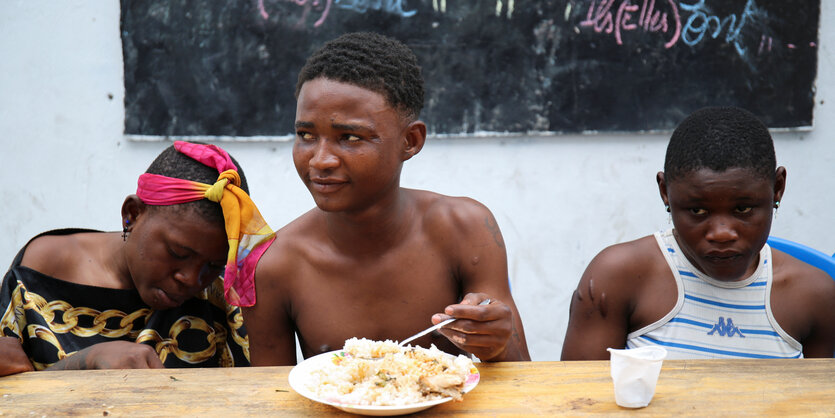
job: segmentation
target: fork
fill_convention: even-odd
[[[457,318],[451,318],[430,327],[406,339],[399,343],[399,346],[402,347],[408,343],[433,331],[441,328],[457,320]],[[487,305],[491,303],[491,299],[487,298],[478,304],[479,306],[483,305]]]

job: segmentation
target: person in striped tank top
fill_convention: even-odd
[[[604,249],[589,263],[572,298],[569,321],[562,352],[562,360],[609,359],[607,348],[633,348],[650,344],[666,347],[670,359],[715,358],[773,358],[832,357],[835,347],[835,281],[824,272],[767,245],[774,210],[778,207],[786,186],[786,168],[777,166],[773,142],[766,126],[747,110],[729,107],[709,107],[693,112],[674,130],[667,148],[664,170],[656,178],[661,196],[674,228]]]

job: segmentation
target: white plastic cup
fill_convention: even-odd
[[[617,349],[609,348],[611,373],[614,384],[615,401],[620,406],[630,408],[640,408],[648,406],[654,395],[663,360],[668,353],[663,347],[655,346],[645,346],[633,349]]]

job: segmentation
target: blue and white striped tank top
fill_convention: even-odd
[[[654,235],[674,275],[678,290],[677,302],[674,308],[660,320],[627,335],[627,349],[650,345],[660,345],[667,349],[669,359],[720,358],[802,358],[802,345],[781,328],[772,315],[770,300],[772,281],[771,248],[766,244],[760,252],[759,266],[751,276],[741,281],[725,282],[711,278],[696,269],[686,258],[678,246],[671,229]]]

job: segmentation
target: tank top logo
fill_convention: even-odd
[[[712,335],[716,332],[718,332],[719,336],[723,336],[732,337],[736,334],[741,338],[746,338],[739,329],[739,328],[735,326],[732,319],[728,317],[727,322],[724,317],[719,317],[718,321],[708,333],[707,331],[707,335]]]

